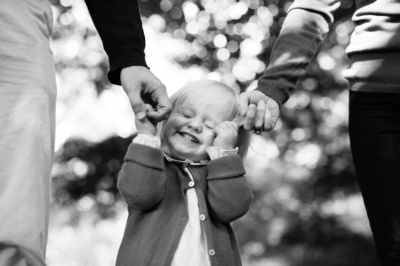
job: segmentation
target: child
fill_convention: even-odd
[[[232,89],[221,83],[213,81],[201,81],[192,83],[181,89],[172,96],[173,110],[168,119],[159,125],[158,137],[156,125],[146,118],[144,122],[136,120],[138,134],[129,148],[119,176],[118,187],[128,205],[129,215],[123,239],[117,256],[117,265],[153,266],[232,266],[241,265],[239,250],[230,223],[244,215],[248,210],[254,196],[244,177],[245,172],[242,159],[237,153],[239,145],[239,153],[244,155],[247,149],[249,133],[242,128],[238,131],[238,125],[232,121],[238,112],[237,105],[238,96]]]

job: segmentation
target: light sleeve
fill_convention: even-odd
[[[340,0],[296,0],[291,6],[282,26],[281,30],[272,50],[269,64],[265,72],[259,80],[257,89],[275,100],[280,106],[287,101],[292,91],[295,90],[297,81],[304,75],[307,67],[316,54],[319,46],[328,32],[333,22],[333,14],[340,6]]]

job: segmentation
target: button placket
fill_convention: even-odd
[[[201,221],[204,221],[206,218],[207,217],[203,214],[202,214],[199,216]]]
[[[210,249],[208,253],[209,253],[210,256],[214,256],[215,255],[215,251],[212,249]]]

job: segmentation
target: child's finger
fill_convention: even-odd
[[[224,128],[223,123],[218,124],[216,127],[215,125],[214,132],[216,135],[217,135],[224,130]]]
[[[238,131],[239,127],[239,124],[235,122],[231,121],[227,121],[227,124],[231,130],[236,131]]]
[[[151,116],[155,114],[153,113],[157,113],[156,112],[153,107],[149,104],[145,104],[146,110],[146,116],[147,118],[151,118],[154,116]]]
[[[152,110],[153,110],[152,106],[149,104],[145,104],[146,112],[146,113]]]
[[[239,126],[237,123],[230,121],[224,121],[216,126],[214,131],[217,137],[218,136],[232,136],[237,135],[238,130]]]
[[[219,131],[225,130],[224,131],[228,130],[232,127],[231,122],[232,121],[226,121],[222,122],[215,127],[218,128]]]

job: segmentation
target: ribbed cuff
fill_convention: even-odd
[[[146,134],[140,133],[133,139],[132,143],[140,144],[154,148],[159,149],[161,146],[161,142],[159,137],[158,136],[154,136],[150,134]]]
[[[211,160],[217,159],[222,157],[234,155],[238,153],[238,149],[237,147],[234,149],[226,149],[218,147],[213,147],[207,147],[206,150]]]
[[[217,179],[230,178],[234,177],[243,176],[245,173],[245,171],[242,158],[238,155],[230,155],[232,156],[227,156],[216,159],[209,162],[207,166],[208,170],[208,175],[207,180]]]
[[[126,155],[125,158],[126,161],[133,161],[149,167],[163,170],[164,168],[164,157],[162,151],[151,147],[140,144],[132,143],[129,147]]]
[[[108,78],[111,83],[115,85],[121,85],[121,81],[120,78],[122,69],[127,67],[134,66],[142,66],[148,68],[150,67],[148,67],[144,58],[139,58],[133,57],[135,58],[129,58],[116,62],[110,62],[110,69],[108,73]]]

